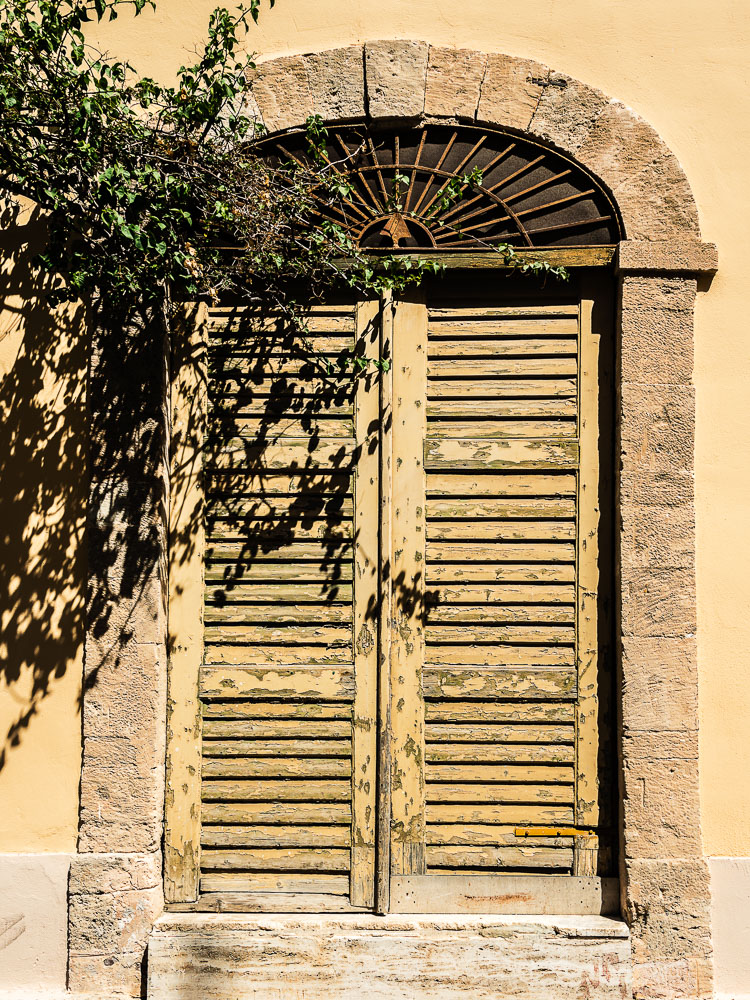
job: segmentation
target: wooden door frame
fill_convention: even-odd
[[[706,291],[719,264],[715,245],[701,242],[697,208],[687,179],[674,155],[649,123],[624,104],[574,78],[516,56],[431,46],[420,40],[373,40],[339,49],[275,58],[261,64],[254,96],[268,131],[298,126],[316,112],[326,120],[397,117],[414,122],[426,113],[447,122],[474,120],[517,131],[567,151],[613,191],[628,236],[617,247],[614,264],[618,284],[617,461],[617,641],[620,660],[621,908],[631,927],[636,955],[634,977],[638,990],[710,995],[712,977],[708,872],[702,850],[698,790],[698,664],[695,631],[695,537],[693,467],[695,404],[692,382],[695,292]],[[69,903],[69,986],[75,990],[139,991],[143,950],[164,902],[161,877],[165,784],[164,754],[167,652],[173,642],[164,611],[166,548],[137,594],[118,588],[111,578],[110,546],[122,544],[101,530],[120,484],[130,493],[118,508],[124,523],[137,523],[143,512],[132,470],[124,482],[98,459],[93,463],[88,508],[88,592],[111,594],[109,624],[104,632],[95,617],[86,624],[82,702],[82,762],[78,850],[71,863]],[[168,481],[167,448],[142,475]],[[145,433],[155,433],[143,414],[140,382],[129,395]],[[107,410],[94,392],[90,399],[92,427]],[[650,619],[650,593],[661,593],[658,619]],[[94,387],[103,379],[94,360],[91,376]],[[130,733],[126,760],[122,753],[123,736]],[[161,401],[167,427],[168,392]],[[160,390],[153,377],[144,391]],[[674,821],[664,827],[664,809]],[[665,567],[662,551],[673,553]]]

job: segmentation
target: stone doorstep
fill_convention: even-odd
[[[620,919],[599,916],[391,915],[382,917],[368,914],[323,915],[317,914],[270,915],[167,913],[156,922],[148,944],[148,1000],[358,1000],[364,995],[370,1000],[492,1000],[504,995],[520,1000],[623,1000],[631,996],[630,935],[626,924]]]

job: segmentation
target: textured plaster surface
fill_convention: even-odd
[[[0,996],[6,997],[6,990],[59,991],[65,988],[67,957],[66,911],[66,890],[71,857],[67,854],[0,854]]]
[[[716,992],[719,996],[739,999],[750,997],[750,895],[750,858],[713,857],[708,861],[711,878],[715,981]]]

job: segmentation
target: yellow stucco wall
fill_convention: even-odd
[[[82,336],[81,310],[75,307],[45,308],[29,257],[38,248],[41,233],[33,213],[26,212],[2,233],[0,277],[0,640],[0,852],[69,851],[75,848],[81,744],[79,701],[81,689],[84,561],[84,504],[86,492],[85,381],[86,346]]]
[[[704,239],[718,243],[721,269],[708,294],[699,299],[696,322],[698,570],[702,809],[706,854],[750,855],[750,742],[745,733],[750,713],[750,580],[745,568],[750,560],[750,532],[744,524],[750,490],[750,337],[747,330],[746,271],[750,257],[750,201],[743,195],[750,149],[750,119],[745,110],[750,71],[750,9],[744,0],[539,0],[523,4],[481,0],[280,0],[272,13],[265,12],[250,45],[263,57],[327,48],[373,38],[403,37],[532,57],[600,89],[632,107],[655,127],[683,164],[698,202]],[[213,0],[159,0],[157,16],[146,12],[135,21],[123,16],[100,32],[102,43],[146,72],[166,82],[201,37]],[[46,724],[41,716],[30,726],[17,755],[26,754],[25,778],[20,766],[0,773],[0,796],[12,802],[22,798],[57,741],[69,746],[79,723],[70,713],[70,697],[62,686],[48,699]],[[72,817],[77,783],[73,754],[68,761],[60,816]],[[51,815],[47,823],[37,823],[25,849],[45,849],[56,820]],[[31,751],[32,743],[47,749]]]

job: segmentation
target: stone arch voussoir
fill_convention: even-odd
[[[301,125],[313,113],[333,122],[368,118],[374,121],[457,120],[513,129],[543,140],[574,156],[609,188],[621,211],[628,241],[700,240],[698,211],[687,179],[677,159],[652,127],[630,108],[582,82],[535,61],[501,54],[430,45],[422,40],[383,40],[307,54],[285,56],[260,63],[253,74],[248,107],[271,132]]]

